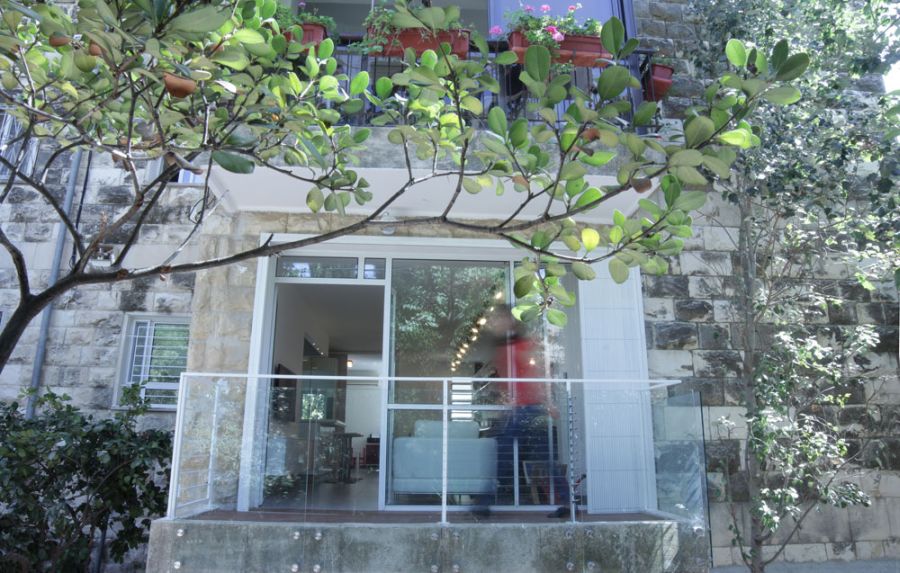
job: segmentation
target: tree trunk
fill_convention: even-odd
[[[757,364],[757,324],[754,306],[756,290],[756,270],[757,259],[753,234],[753,208],[749,198],[743,197],[740,202],[741,222],[739,241],[739,247],[741,270],[740,301],[744,330],[743,348],[744,352],[741,376],[747,419],[757,416],[759,410],[755,392],[754,381]],[[750,532],[745,537],[748,542],[750,557],[749,567],[752,573],[764,573],[765,567],[762,552],[763,527],[757,514],[753,511],[752,504],[759,499],[759,493],[763,485],[763,471],[751,445],[750,436],[748,430],[748,442],[745,452],[745,456],[750,504]]]

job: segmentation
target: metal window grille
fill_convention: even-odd
[[[151,407],[155,408],[174,409],[177,402],[177,391],[181,373],[186,370],[189,338],[189,324],[163,320],[141,319],[133,322],[129,334],[130,339],[127,369],[125,379],[126,384],[140,385],[141,396],[149,401]]]
[[[2,120],[0,120],[0,153],[5,159],[11,163],[15,163],[23,143],[20,141],[11,142],[22,132],[22,127],[17,118],[0,108],[0,114],[2,114]],[[33,140],[29,142],[29,147],[23,157],[20,170],[26,173],[32,173],[36,159],[38,146],[36,141]],[[0,179],[5,179],[9,177],[9,169],[4,165],[0,164]]]

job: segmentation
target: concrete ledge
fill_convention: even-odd
[[[306,524],[161,519],[152,523],[147,568],[147,573],[220,572],[397,572],[509,572],[590,571],[609,573],[708,573],[708,548],[706,531],[694,532],[689,525],[672,521],[535,524],[462,524],[443,527],[437,524]]]
[[[900,573],[900,560],[880,560],[867,560],[832,562],[787,563],[783,562],[776,562],[766,567],[767,573],[889,573]],[[711,573],[746,573],[748,568],[741,566],[729,566],[712,568]]]

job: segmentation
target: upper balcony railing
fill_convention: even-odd
[[[492,76],[499,88],[497,93],[486,91],[479,95],[483,111],[480,116],[467,112],[468,118],[484,120],[490,108],[500,106],[510,120],[525,116],[531,121],[545,121],[535,112],[530,112],[527,103],[535,101],[519,78],[523,68],[518,64],[506,65],[494,65],[490,67]],[[341,35],[336,41],[336,48],[333,56],[338,62],[336,73],[352,78],[362,71],[367,71],[370,79],[370,89],[374,92],[375,82],[382,77],[389,77],[404,70],[403,57],[383,55],[376,53],[364,54],[350,46],[361,38],[357,36]],[[652,91],[654,83],[648,80],[654,51],[638,49],[631,56],[617,63],[630,68],[634,76],[643,79],[644,89],[627,89],[623,97],[632,113],[646,97],[656,99]],[[605,68],[574,65],[566,72],[572,75],[571,85],[589,94],[596,91],[597,80]],[[381,112],[373,103],[366,101],[362,110],[352,114],[344,114],[344,121],[352,125],[370,125],[371,120]],[[506,42],[491,42],[489,59],[493,60],[496,55],[506,51]],[[566,98],[556,105],[557,117],[561,119],[566,111],[573,102],[572,98]],[[473,59],[481,56],[473,45],[469,57]],[[625,120],[630,120],[630,112],[621,116]]]
[[[246,511],[263,521],[271,510],[302,522],[375,522],[382,520],[441,523],[501,520],[505,522],[545,521],[548,514],[573,521],[601,521],[613,514],[640,520],[674,520],[700,531],[707,529],[704,445],[699,395],[694,391],[678,392],[677,382],[661,380],[600,380],[329,376],[199,374],[185,373],[181,377],[168,516],[181,519],[201,514],[220,520],[248,518]]]

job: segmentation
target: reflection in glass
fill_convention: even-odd
[[[357,278],[358,259],[347,257],[316,257],[294,256],[283,256],[278,258],[276,273],[276,277],[305,278],[345,278],[352,279]]]

